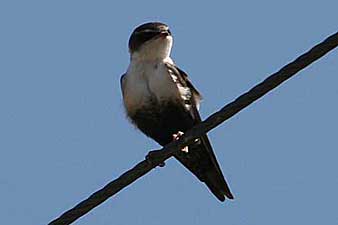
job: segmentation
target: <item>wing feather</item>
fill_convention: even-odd
[[[209,188],[216,196],[219,200],[224,201],[224,195],[231,199],[234,198],[225,180],[212,148],[211,144],[206,134],[199,138],[200,142],[199,144],[192,146],[195,152],[190,154],[194,154],[197,156],[191,157],[187,157],[183,155],[186,153],[180,153],[175,157],[201,180],[206,183]],[[199,108],[199,102],[201,101],[202,97],[198,90],[194,87],[189,79],[187,74],[176,66],[168,63],[167,66],[171,73],[174,73],[176,80],[174,80],[177,84],[185,88],[189,89],[191,94],[188,100],[182,98],[181,102],[184,107],[187,104],[191,106],[187,108],[192,117],[195,125],[202,121],[198,110]],[[202,165],[206,162],[211,162],[211,165],[206,165],[207,169],[201,169]],[[200,158],[203,157],[208,157],[206,158]]]

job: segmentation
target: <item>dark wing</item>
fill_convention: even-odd
[[[225,180],[216,158],[209,140],[207,135],[202,135],[197,142],[189,146],[189,153],[181,152],[177,153],[175,156],[180,162],[194,174],[203,182],[205,183],[212,192],[220,201],[224,201],[226,195],[229,199],[233,199],[233,196]],[[167,64],[170,73],[178,79],[175,79],[181,86],[189,88],[191,93],[189,100],[182,100],[182,105],[190,104],[190,106],[188,109],[194,121],[194,124],[197,124],[201,122],[201,118],[198,109],[198,105],[201,98],[200,94],[190,81],[186,73],[174,65],[170,64]]]

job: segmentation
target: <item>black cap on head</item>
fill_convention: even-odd
[[[167,33],[167,35],[171,35],[171,33],[167,25],[163,23],[157,22],[148,22],[150,23],[146,23],[139,26],[135,29],[130,37],[129,42],[129,48],[131,52],[133,52],[137,50],[143,44],[153,38],[162,33]]]

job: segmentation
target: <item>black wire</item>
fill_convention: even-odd
[[[180,140],[169,144],[161,150],[157,151],[157,156],[151,160],[145,160],[137,164],[135,167],[121,175],[121,176],[90,196],[89,198],[81,202],[71,209],[62,214],[60,217],[50,222],[49,225],[65,225],[70,224],[127,186],[147,173],[162,162],[172,156],[173,153],[189,142],[209,131],[233,116],[246,107],[306,67],[323,56],[330,51],[338,46],[338,33],[335,33],[319,44],[313,47],[312,49],[267,78],[247,92],[240,96],[235,100],[225,106],[220,110],[209,117],[203,122],[199,124],[184,134]]]

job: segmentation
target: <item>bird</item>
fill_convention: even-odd
[[[173,43],[173,37],[168,25],[161,22],[147,22],[136,27],[130,36],[128,44],[130,56],[130,62],[126,72],[122,75],[120,80],[124,107],[126,112],[127,117],[139,130],[162,146],[180,138],[180,136],[197,124],[201,122],[201,118],[199,112],[199,108],[202,97],[198,90],[193,86],[186,73],[176,65],[170,56]],[[193,143],[174,154],[174,157],[181,163],[202,182],[206,185],[216,198],[222,202],[227,198],[232,199],[234,198],[220,168],[207,135],[204,135],[197,139]]]

